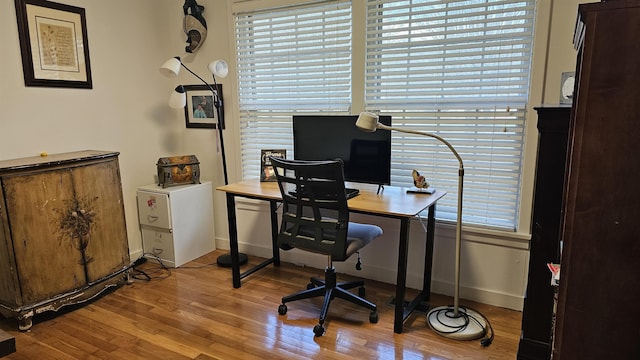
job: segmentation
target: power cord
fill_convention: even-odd
[[[480,344],[484,347],[490,346],[493,341],[495,336],[495,334],[491,324],[487,318],[485,316],[478,312],[484,319],[490,331],[490,336],[485,336],[482,340],[481,338]],[[485,333],[486,335],[486,331],[485,329]]]
[[[151,279],[149,275],[145,272],[137,268],[139,266],[147,262],[147,258],[143,256],[141,256],[133,262],[132,269],[133,274],[131,275],[133,279],[139,280],[150,281]]]
[[[480,341],[481,346],[485,347],[489,346],[493,342],[495,335],[494,331],[490,322],[483,314],[472,308],[459,306],[458,317],[463,319],[463,323],[459,325],[453,326],[449,324],[445,324],[442,322],[438,322],[442,325],[450,329],[449,331],[438,330],[436,331],[442,334],[452,334],[466,330],[470,323],[473,322],[481,328],[483,332],[483,337]],[[436,311],[436,317],[438,320],[441,314],[448,318],[454,318],[453,311],[450,309],[454,306],[453,306]],[[469,313],[467,308],[480,316],[484,320],[484,324],[475,316]]]
[[[145,281],[150,281],[155,278],[157,279],[166,278],[171,275],[171,271],[163,262],[161,258],[154,254],[150,253],[144,253],[137,259],[133,262],[132,269],[132,274],[131,276],[133,279]],[[159,266],[157,267],[145,267],[145,271],[139,268],[137,268],[149,260],[153,260],[157,262]],[[166,273],[165,275],[161,275],[161,273]]]

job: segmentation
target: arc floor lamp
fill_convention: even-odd
[[[217,127],[220,144],[222,164],[224,176],[224,184],[228,185],[228,177],[222,125],[221,121],[222,117],[221,108],[223,104],[223,100],[220,94],[205,80],[190,69],[181,61],[180,57],[173,57],[165,62],[160,68],[160,72],[167,77],[177,77],[182,67],[206,85],[213,94],[214,104],[218,121]],[[228,64],[223,60],[215,60],[208,64],[208,68],[212,75],[215,88],[218,86],[216,76],[220,78],[225,78],[228,73]],[[169,106],[173,108],[180,109],[186,107],[186,95],[183,85],[178,85],[172,93],[169,100]],[[231,258],[229,254],[218,256],[217,263],[222,266],[231,267]],[[239,253],[240,264],[246,263],[248,259],[246,254]]]
[[[361,130],[374,133],[377,129],[407,133],[430,137],[435,139],[446,145],[459,162],[458,177],[458,191],[457,214],[455,243],[456,247],[455,256],[454,301],[453,306],[442,306],[431,309],[427,314],[427,321],[430,327],[439,334],[449,338],[461,340],[474,340],[486,335],[486,317],[472,309],[459,307],[460,258],[461,252],[461,234],[464,167],[462,158],[453,146],[445,139],[437,135],[430,133],[391,127],[380,123],[376,114],[365,112],[361,112],[356,122],[356,126]],[[486,346],[490,344],[493,338],[484,338],[481,344]]]

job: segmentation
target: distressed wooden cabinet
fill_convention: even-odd
[[[95,297],[110,287],[123,284],[127,278],[130,262],[117,152],[93,151],[82,151],[47,156],[0,161],[0,313],[6,317],[17,317],[21,331],[29,329],[32,323],[32,316],[45,311],[56,311],[66,305],[81,303]]]

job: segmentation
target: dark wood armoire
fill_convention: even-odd
[[[534,197],[528,280],[522,315],[521,337],[519,342],[517,360],[530,360],[547,359],[551,357],[553,327],[553,315],[555,290],[551,283],[551,275],[546,263],[558,263],[560,259],[560,235],[562,215],[562,199],[564,184],[569,124],[571,112],[571,105],[545,105],[534,108],[538,115],[537,127],[539,132]]]
[[[576,76],[576,92],[570,121],[568,158],[563,203],[563,220],[561,237],[564,242],[553,353],[554,360],[591,359],[640,359],[640,178],[640,30],[640,0],[611,0],[598,3],[580,4],[574,42],[578,53]]]

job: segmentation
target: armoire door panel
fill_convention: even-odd
[[[127,264],[129,260],[126,228],[121,187],[120,185],[118,163],[114,160],[87,166],[72,168],[73,178],[73,185],[79,207],[88,214],[87,219],[91,221],[91,226],[84,239],[84,250],[88,282],[92,282],[100,279]]]
[[[65,213],[68,204],[73,201],[73,193],[69,180],[72,174],[67,170],[46,171],[6,177],[3,181],[7,205],[7,212],[12,231],[13,245],[16,258],[30,260],[17,263],[18,278],[27,280],[21,282],[22,300],[26,303],[53,296],[61,291],[71,290],[85,283],[83,268],[76,263],[81,257],[74,245],[74,241],[68,237],[61,225],[64,218],[69,215]]]
[[[11,303],[18,303],[19,284],[16,280],[15,271],[15,260],[9,224],[6,211],[4,191],[2,186],[0,186],[0,302]]]

